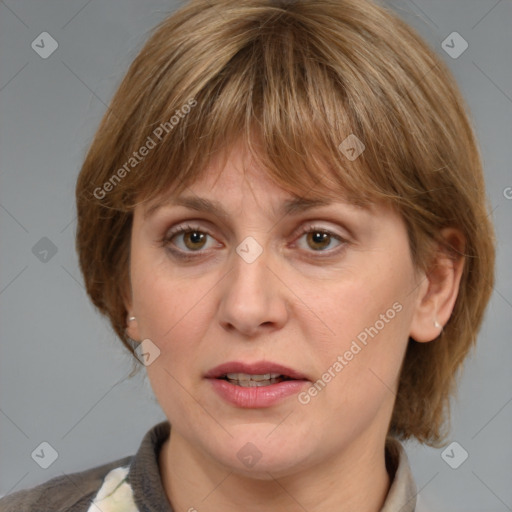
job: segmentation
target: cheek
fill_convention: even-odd
[[[133,295],[137,297],[136,306],[141,318],[140,325],[141,335],[150,338],[163,347],[168,345],[170,341],[177,342],[183,340],[192,343],[195,338],[201,334],[208,322],[209,314],[208,302],[205,296],[205,286],[196,286],[192,283],[176,280],[168,280],[159,278],[141,283]]]
[[[150,384],[163,411],[186,431],[204,424],[208,429],[208,422],[194,398],[196,393],[189,391],[191,387],[190,377],[197,368],[198,345],[211,321],[211,312],[206,292],[210,287],[204,281],[187,279],[170,273],[169,264],[148,262],[144,266],[142,260],[135,260],[141,264],[133,269],[133,288],[134,306],[140,317],[139,328],[141,338],[148,338],[155,343],[160,351],[159,356],[146,369]],[[189,410],[188,414],[182,413]]]
[[[179,331],[188,330],[187,338],[193,338],[193,330],[199,329],[202,324],[202,317],[206,311],[206,291],[210,288],[199,275],[194,278],[186,277],[177,268],[170,265],[168,258],[162,249],[139,251],[137,247],[133,247],[132,258],[131,277],[134,309],[137,313],[140,337],[149,338],[159,345],[164,344],[170,339],[176,339]]]
[[[412,269],[403,264],[400,273],[396,269],[396,263],[381,263],[363,272],[353,273],[351,277],[324,289],[322,293],[310,296],[311,304],[316,304],[315,312],[321,321],[303,322],[301,329],[308,333],[308,339],[315,340],[319,371],[329,380],[328,372],[337,376],[332,379],[332,396],[359,397],[375,395],[380,396],[379,388],[386,393],[386,386],[393,390],[396,381],[408,339],[409,327],[412,319],[413,281]],[[319,337],[319,332],[326,333]]]
[[[411,290],[412,275],[406,267],[399,274],[394,265],[385,266],[381,262],[380,266],[373,265],[374,268],[362,269],[345,274],[340,280],[332,279],[329,284],[313,294],[310,291],[315,288],[308,283],[303,283],[302,292],[296,293],[305,297],[304,301],[310,309],[309,314],[297,315],[299,321],[304,320],[303,328],[310,329],[309,339],[315,339],[314,334],[319,332],[326,333],[321,342],[326,346],[343,349],[343,341],[354,339],[360,334],[364,339],[364,333],[377,323],[379,333],[389,332],[405,325],[404,321],[407,316],[403,314],[412,298]],[[311,322],[313,312],[317,321]]]

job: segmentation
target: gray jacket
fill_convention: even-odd
[[[35,487],[12,493],[0,499],[0,512],[169,512],[173,512],[162,485],[158,462],[158,457],[161,446],[170,434],[170,423],[165,421],[152,427],[145,435],[136,454],[99,466],[83,471],[57,477]],[[405,451],[398,441],[390,437],[386,441],[386,460],[388,469],[394,476],[387,498],[381,512],[416,512],[416,488]]]

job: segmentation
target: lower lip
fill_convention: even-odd
[[[244,387],[233,384],[223,379],[209,379],[215,391],[224,399],[228,402],[236,406],[244,408],[261,408],[268,407],[277,403],[285,398],[298,393],[308,382],[304,380],[291,380],[273,384],[267,386],[251,387]]]

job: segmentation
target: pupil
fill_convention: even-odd
[[[308,235],[312,238],[313,243],[318,245],[319,243],[321,248],[328,246],[329,240],[329,236],[331,236],[327,233],[319,232],[312,232]]]
[[[189,233],[189,237],[192,244],[200,244],[203,238],[204,238],[204,234],[202,233],[193,231]]]

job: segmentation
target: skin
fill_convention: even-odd
[[[395,211],[381,204],[365,210],[340,201],[285,217],[276,214],[281,203],[293,195],[276,185],[252,162],[241,144],[234,145],[224,169],[212,162],[206,173],[181,194],[220,201],[228,218],[169,204],[144,217],[149,205],[138,205],[134,212],[130,267],[131,293],[125,307],[137,320],[128,322],[127,333],[134,340],[151,339],[161,353],[146,369],[156,397],[172,427],[170,439],[162,446],[159,461],[164,489],[175,510],[240,511],[285,510],[377,512],[383,505],[391,482],[385,468],[385,440],[394,404],[398,378],[409,336],[420,342],[432,341],[441,333],[434,321],[444,326],[454,308],[463,262],[440,256],[429,276],[413,267],[404,222]],[[268,408],[243,409],[223,401],[203,376],[207,371],[224,362],[268,360],[291,367],[316,381],[347,351],[360,332],[371,326],[397,302],[403,307],[308,404],[301,404],[295,394]],[[171,228],[186,223],[209,234],[201,240],[180,233],[166,245],[198,256],[189,263],[172,256],[160,241]],[[262,246],[263,253],[250,265],[236,253],[237,246],[250,235]],[[262,455],[251,469],[242,464],[236,453],[248,443],[253,443]],[[312,225],[342,237],[343,243],[331,236],[324,244],[298,231]],[[445,229],[445,238],[461,242],[459,233]]]

